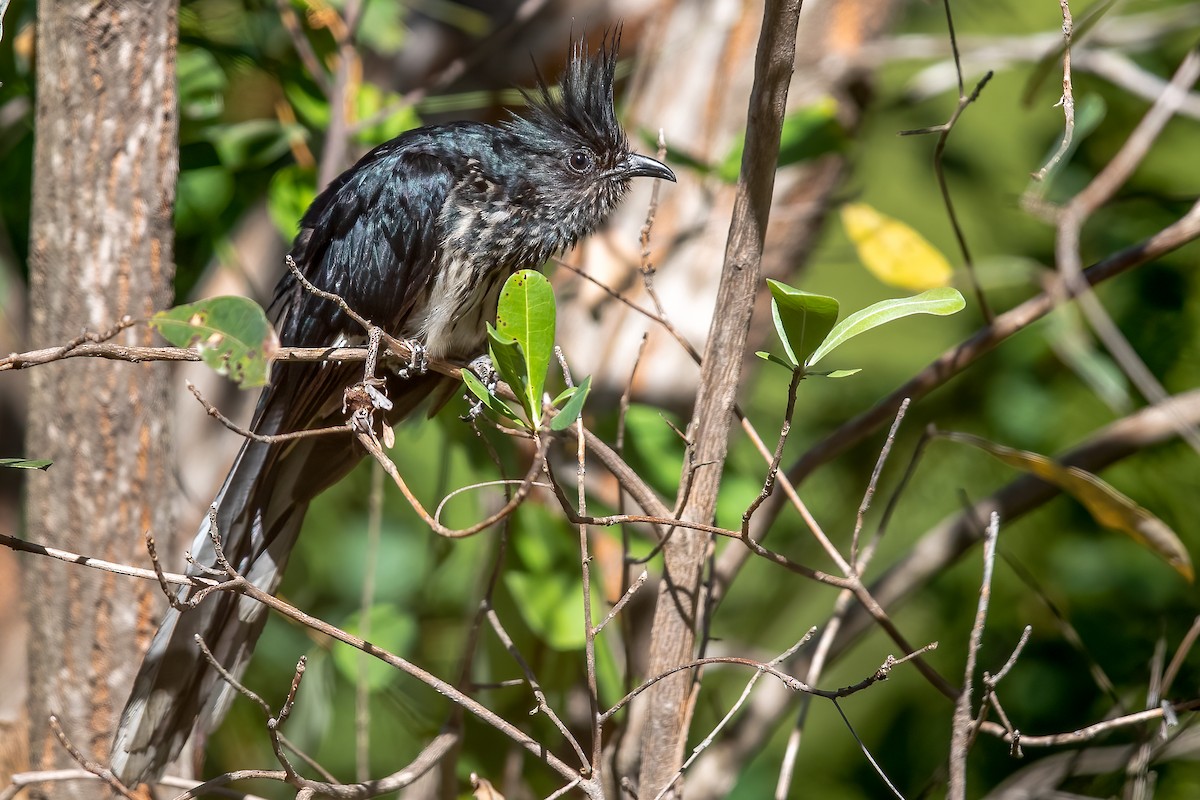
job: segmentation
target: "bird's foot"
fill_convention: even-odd
[[[498,373],[488,355],[484,354],[471,361],[466,367],[478,377],[490,394],[494,395],[498,385]],[[479,399],[467,395],[467,399],[471,402],[467,415],[461,418],[465,421],[473,422],[483,413],[483,402]]]
[[[393,408],[393,403],[387,396],[385,391],[386,383],[383,379],[371,377],[346,388],[343,399],[343,413],[348,413],[350,424],[356,432],[374,435],[375,426],[375,414],[379,411],[387,412]],[[391,431],[385,424],[383,427],[385,431]]]
[[[397,375],[403,379],[418,377],[425,374],[429,367],[429,357],[428,350],[421,342],[414,340],[405,340],[405,344],[410,348],[410,358],[408,364],[397,371]]]

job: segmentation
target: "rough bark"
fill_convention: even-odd
[[[768,0],[765,8],[747,119],[746,142],[717,300],[722,313],[714,317],[704,354],[700,386],[690,428],[694,439],[694,461],[699,467],[683,517],[689,521],[712,523],[752,311],[760,277],[783,119],[795,52],[796,30],[802,0]],[[664,575],[656,605],[649,673],[654,676],[688,662],[694,655],[698,603],[709,537],[691,530],[676,530],[664,548]],[[642,732],[642,762],[639,778],[639,797],[655,797],[681,767],[691,712],[691,678],[685,671],[662,681],[647,692],[648,720]]]
[[[176,3],[166,0],[92,2],[38,4],[36,140],[30,262],[31,301],[30,340],[36,347],[64,343],[86,330],[105,330],[124,315],[143,317],[170,304],[174,269],[172,216],[177,168]],[[28,480],[27,537],[33,540],[124,563],[144,561],[143,533],[154,530],[163,539],[172,531],[167,364],[131,365],[97,359],[81,359],[44,366],[32,374],[26,448],[31,457],[53,459],[54,466]],[[87,756],[103,761],[138,659],[156,624],[158,587],[31,556],[24,564],[26,614],[30,625],[28,714],[31,764],[36,770],[74,766],[48,729],[47,717],[57,714],[69,738]],[[96,783],[42,785],[33,797],[98,797]],[[128,344],[150,344],[150,333],[141,325],[122,334]]]

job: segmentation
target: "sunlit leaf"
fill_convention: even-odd
[[[558,431],[564,430],[574,423],[580,416],[590,388],[591,377],[587,376],[572,394],[569,399],[556,416],[551,421],[550,426],[551,430]]]
[[[521,387],[525,392],[522,401],[535,425],[540,424],[542,395],[549,366],[553,353],[556,319],[555,299],[549,281],[536,270],[520,270],[507,280],[501,292],[498,303],[496,330],[519,344],[524,363],[523,373],[526,378]],[[519,387],[510,383],[515,393]]]
[[[419,126],[421,122],[412,103],[403,103],[400,94],[384,92],[376,85],[363,82],[356,93],[356,118],[362,123],[371,122],[371,124],[357,128],[355,134],[356,140],[368,146],[394,138],[404,132]],[[376,119],[384,110],[388,111],[381,118]]]
[[[174,346],[196,349],[204,362],[220,374],[224,374],[243,388],[262,386],[268,382],[269,362],[279,346],[278,338],[261,307],[247,298],[234,296],[207,299],[191,304],[181,305],[154,315],[148,323]]]
[[[535,574],[509,570],[504,573],[504,584],[512,595],[523,620],[551,648],[561,651],[579,650],[584,646],[583,599],[578,578],[560,573]]]
[[[28,469],[29,470],[46,470],[54,463],[50,460],[38,459],[10,458],[0,458],[0,468]]]
[[[1073,466],[1067,466],[1040,454],[1006,447],[969,434],[953,432],[942,434],[945,438],[977,447],[1012,467],[1030,473],[1065,492],[1081,503],[1098,523],[1128,535],[1164,560],[1191,583],[1194,577],[1193,567],[1188,552],[1174,531],[1161,520],[1094,474]]]
[[[946,285],[951,280],[952,270],[946,258],[921,235],[904,223],[882,214],[863,202],[843,205],[841,212],[843,225],[863,264],[880,282],[903,289],[918,291]]]
[[[965,307],[965,301],[958,291],[950,287],[940,287],[911,297],[887,299],[873,304],[850,315],[836,325],[808,360],[807,366],[812,366],[846,341],[874,328],[911,315],[926,314],[945,316],[953,314]]]
[[[316,169],[302,167],[296,164],[290,164],[275,172],[271,178],[267,193],[267,210],[272,221],[283,236],[289,240],[296,235],[300,220],[316,196]]]
[[[788,357],[795,367],[804,364],[809,356],[821,343],[833,327],[839,312],[839,302],[831,297],[804,292],[777,281],[767,279],[772,296],[772,310],[774,323]]]

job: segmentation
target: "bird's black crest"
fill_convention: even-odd
[[[591,54],[583,37],[573,43],[569,61],[556,91],[539,77],[538,90],[524,94],[530,106],[525,114],[510,121],[508,127],[516,133],[525,137],[542,135],[559,142],[581,136],[595,153],[623,152],[628,146],[614,108],[614,84],[621,29],[617,28],[605,32],[598,49]]]

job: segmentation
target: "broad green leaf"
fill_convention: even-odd
[[[950,281],[952,270],[945,257],[922,236],[906,224],[882,214],[865,203],[851,203],[842,207],[841,214],[843,225],[864,266],[883,283],[903,289],[918,291],[947,285]]]
[[[852,369],[846,369],[834,370],[824,374],[825,377],[836,379],[847,377],[857,374],[862,371],[861,368],[856,368]]]
[[[945,438],[982,449],[1007,465],[1029,473],[1057,487],[1080,502],[1097,522],[1106,527],[1126,534],[1160,557],[1190,582],[1194,580],[1194,570],[1188,552],[1174,531],[1158,518],[1094,474],[1073,466],[1067,466],[1040,454],[1006,447],[969,434],[953,432],[942,434]]]
[[[507,280],[499,296],[496,328],[498,332],[515,340],[519,345],[524,361],[523,372],[525,376],[523,402],[535,426],[540,424],[542,395],[549,366],[553,353],[556,319],[555,299],[549,281],[536,270],[520,270]],[[518,387],[510,383],[515,392]]]
[[[402,654],[411,648],[417,637],[417,626],[413,616],[403,613],[390,603],[372,606],[368,611],[369,628],[364,629],[361,612],[352,613],[342,624],[343,629],[395,654]],[[338,645],[332,648],[333,662],[348,683],[357,684],[360,679],[360,664],[366,659],[363,674],[367,688],[373,691],[385,688],[400,674],[395,668],[354,648]]]
[[[284,82],[283,87],[284,95],[297,117],[312,128],[324,129],[328,127],[330,122],[329,104],[325,97],[314,87],[310,88],[311,84],[304,84],[296,82]]]
[[[831,297],[804,292],[774,280],[767,279],[773,300],[772,310],[775,326],[793,367],[805,364],[808,357],[821,343],[833,327],[839,312],[839,302]]]
[[[53,462],[49,460],[39,459],[10,458],[0,458],[0,468],[30,469],[41,470],[45,470],[49,468]]]
[[[564,406],[560,409],[558,414],[551,421],[550,426],[551,430],[558,431],[564,430],[571,425],[579,418],[590,389],[591,376],[587,376],[583,381]]]
[[[487,329],[489,340],[489,352],[493,366],[501,380],[508,384],[530,419],[535,421],[535,428],[540,418],[540,405],[531,408],[528,401],[529,393],[528,386],[527,365],[522,346],[513,338],[505,334],[488,324]],[[538,415],[534,415],[534,410],[539,411]]]
[[[195,303],[177,306],[154,315],[148,323],[174,346],[196,349],[205,363],[219,373],[226,375],[242,388],[262,386],[268,382],[269,361],[279,346],[278,338],[261,307],[247,298],[236,296],[208,298]]]
[[[553,649],[561,651],[579,650],[584,646],[583,599],[578,576],[561,573],[537,574],[508,570],[504,575],[505,586],[512,595],[522,617],[528,626]],[[593,590],[593,612],[602,608],[595,590]]]
[[[879,302],[852,314],[837,324],[808,360],[807,366],[812,366],[846,341],[860,334],[892,321],[916,314],[929,314],[943,316],[953,314],[965,307],[965,302],[958,290],[948,287],[940,287],[912,297],[890,299]]]
[[[471,394],[481,401],[484,412],[493,421],[506,426],[520,428],[524,427],[524,423],[502,399],[489,392],[487,388],[477,376],[468,369],[463,369],[460,374],[465,385]]]

